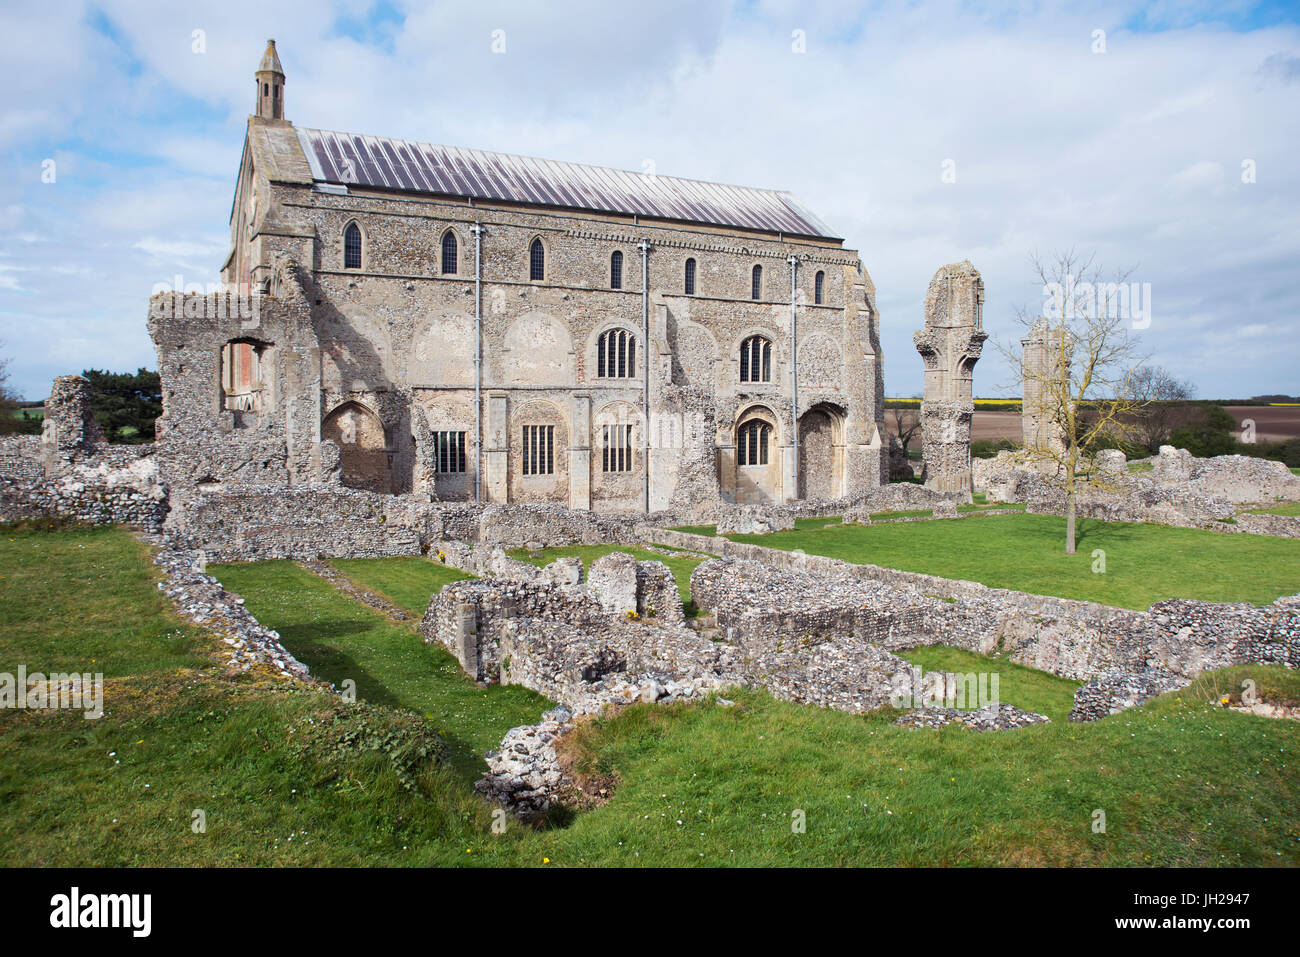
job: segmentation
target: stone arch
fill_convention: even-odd
[[[844,437],[844,409],[829,403],[820,403],[807,410],[799,419],[799,497],[803,499],[820,500],[837,498],[843,495],[845,450]]]
[[[346,401],[329,413],[322,422],[321,438],[333,441],[340,449],[340,463],[343,485],[385,493],[392,490],[392,477],[384,426],[378,414],[357,401]]]
[[[407,363],[407,379],[412,386],[457,386],[472,387],[474,382],[474,364],[475,332],[473,315],[448,312],[420,319],[416,324]]]
[[[829,336],[823,333],[818,333],[808,337],[799,347],[798,357],[798,380],[801,389],[838,389],[841,385],[844,361],[841,347]]]
[[[672,335],[673,378],[674,384],[695,386],[710,392],[714,391],[714,361],[718,356],[717,340],[706,326],[693,322],[678,320],[669,328]]]
[[[512,407],[508,416],[509,424],[508,444],[509,500],[515,502],[531,502],[569,504],[569,458],[568,453],[570,441],[569,419],[557,404],[547,399],[533,398]],[[524,429],[530,426],[552,427],[551,463],[552,471],[541,474],[524,475]]]
[[[596,412],[592,422],[593,433],[591,445],[593,460],[593,473],[602,477],[603,481],[612,481],[640,474],[643,458],[641,411],[634,403],[624,400],[614,400],[605,404]],[[606,456],[607,450],[624,444],[630,451],[628,467],[620,470],[614,467],[607,469]],[[609,436],[606,432],[607,427],[614,429],[630,429],[630,434]],[[608,465],[615,466],[618,460],[614,453]]]
[[[505,386],[516,385],[570,387],[575,383],[573,340],[569,330],[565,324],[546,313],[533,311],[515,320],[506,332],[499,358],[498,380]]]
[[[781,422],[769,406],[757,404],[748,406],[738,414],[732,432],[732,440],[734,444],[732,485],[734,501],[741,504],[773,503],[780,500],[781,482]],[[753,440],[752,424],[760,425],[759,436],[763,434],[762,427],[766,426],[766,463],[761,448],[757,464],[747,464],[755,457],[747,454],[742,462],[742,446],[750,447]]]

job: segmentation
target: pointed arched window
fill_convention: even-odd
[[[610,284],[612,289],[622,289],[623,260],[623,255],[621,251],[614,251],[611,256],[610,277]]]
[[[762,276],[762,269],[761,265],[755,265],[752,270],[751,299],[757,300],[761,299]]]
[[[362,265],[362,235],[358,225],[354,221],[345,228],[344,245],[344,267],[350,269],[360,269]]]
[[[815,276],[815,304],[822,304],[824,300],[824,285],[825,273],[822,271],[818,271]]]
[[[530,248],[530,280],[539,281],[544,280],[545,274],[545,251],[540,239],[533,239]]]
[[[455,275],[458,271],[458,244],[455,234],[450,230],[443,235],[441,247],[441,273]]]

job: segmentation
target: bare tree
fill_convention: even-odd
[[[1145,405],[1134,426],[1138,440],[1148,452],[1155,455],[1161,445],[1166,444],[1173,430],[1188,423],[1191,411],[1189,404],[1196,394],[1195,386],[1188,380],[1179,380],[1161,366],[1142,366],[1133,374],[1133,397]]]
[[[1051,439],[1026,443],[1025,452],[1030,463],[1038,465],[1048,481],[1064,492],[1066,503],[1066,554],[1075,554],[1077,496],[1083,486],[1116,491],[1117,480],[1097,467],[1096,452],[1129,434],[1144,402],[1134,396],[1134,372],[1142,361],[1130,332],[1130,303],[1127,280],[1132,270],[1117,272],[1114,281],[1104,281],[1101,268],[1071,251],[1056,254],[1050,262],[1033,255],[1030,261],[1045,293],[1041,314],[1020,309],[1017,321],[1046,346],[1028,363],[1015,342],[997,347],[1014,366],[1023,369],[1026,393],[1035,392],[1034,408],[1025,410],[1043,418]]]
[[[916,410],[894,407],[890,409],[894,426],[893,431],[900,441],[904,455],[906,455],[910,441],[915,437],[921,428],[920,412]]]
[[[9,378],[8,367],[11,359],[5,357],[0,357],[0,435],[7,435],[12,433],[17,429],[18,423],[16,418],[17,404],[17,398],[9,387]],[[0,342],[1,349],[4,342]]]

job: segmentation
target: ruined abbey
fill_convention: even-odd
[[[771,503],[842,497],[887,483],[889,442],[882,423],[883,388],[874,287],[857,254],[789,193],[296,127],[286,118],[285,77],[272,40],[258,68],[256,114],[250,116],[231,214],[231,247],[222,272],[228,296],[156,295],[148,318],[165,394],[158,455],[169,488],[332,483],[443,502],[549,503],[605,513],[655,512],[693,502]]]

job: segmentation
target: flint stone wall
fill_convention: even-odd
[[[41,455],[41,440],[34,436],[13,436],[0,439],[0,522],[42,518],[58,518],[95,525],[123,524],[149,531],[159,531],[167,514],[167,497],[159,479],[152,445],[84,447],[74,455],[59,459],[57,467],[48,477]]]
[[[951,582],[946,594],[933,586],[943,580],[902,572],[876,579],[874,566],[840,567],[811,562],[800,572],[756,561],[709,560],[699,564],[691,578],[691,595],[696,604],[713,612],[724,635],[744,648],[775,649],[791,642],[819,643],[840,634],[895,650],[930,644],[946,644],[981,653],[1007,652],[1013,661],[1075,679],[1090,681],[1115,668],[1137,673],[1155,665],[1188,679],[1207,669],[1245,663],[1275,663],[1300,668],[1300,619],[1294,598],[1283,598],[1266,607],[1181,600],[1157,602],[1144,612],[991,588],[971,582]]]

